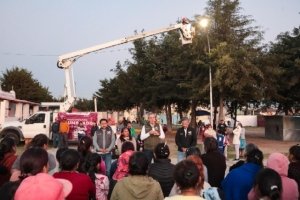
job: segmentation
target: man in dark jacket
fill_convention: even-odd
[[[175,140],[176,144],[178,147],[178,155],[177,153],[178,162],[179,162],[184,159],[185,159],[186,155],[186,151],[188,148],[196,146],[197,142],[197,137],[195,129],[191,127],[189,127],[190,122],[188,118],[186,117],[185,117],[181,120],[182,122],[182,127],[178,129],[176,135]]]
[[[52,133],[53,147],[56,148],[58,147],[59,141],[59,127],[60,125],[58,119],[59,118],[55,118],[55,120],[52,125],[51,128]]]
[[[97,153],[100,154],[105,163],[106,167],[106,174],[109,178],[110,175],[110,172],[112,156],[112,151],[115,145],[115,135],[113,132],[112,128],[109,126],[108,127],[108,123],[107,119],[101,119],[100,122],[100,126],[101,128],[96,131],[93,137],[93,145]]]

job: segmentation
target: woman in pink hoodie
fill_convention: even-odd
[[[299,194],[298,187],[296,181],[287,177],[288,171],[289,160],[286,156],[280,153],[271,153],[268,159],[266,167],[274,170],[280,175],[282,183],[282,190],[281,199],[285,200],[298,200]],[[257,196],[254,191],[254,188],[252,188],[248,195],[248,199],[251,200],[258,199]]]

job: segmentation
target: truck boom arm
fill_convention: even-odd
[[[186,21],[182,21],[184,22],[176,24],[169,27],[156,30],[142,33],[112,41],[107,43],[94,46],[59,56],[58,62],[57,63],[57,67],[65,70],[65,94],[66,98],[64,102],[60,106],[60,111],[68,111],[74,104],[76,99],[75,86],[73,77],[72,64],[79,58],[90,53],[96,52],[101,50],[140,39],[162,33],[174,30],[179,30],[180,34],[180,37],[182,44],[187,44],[191,43],[194,33],[194,27],[190,26],[192,25]]]

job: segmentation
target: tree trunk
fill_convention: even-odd
[[[167,121],[167,125],[168,131],[172,131],[172,117],[171,108],[171,104],[169,104],[165,106],[166,116]]]
[[[237,115],[237,108],[238,102],[236,101],[234,101],[233,106],[233,113],[234,117],[233,115],[234,123],[233,129],[234,128],[236,127]]]
[[[144,125],[144,117],[143,119],[144,113],[144,107],[143,103],[140,103],[140,108],[138,114],[138,120],[140,125]]]
[[[221,120],[225,120],[224,111],[224,105],[223,96],[224,95],[220,94],[219,109],[219,122]]]
[[[190,122],[191,127],[196,128],[196,112],[197,102],[196,100],[192,100],[191,107],[191,124]]]
[[[248,103],[246,106],[245,112],[244,110],[244,115],[248,115],[248,109],[249,111],[248,107]]]
[[[216,130],[216,117],[218,112],[217,107],[218,106],[214,106],[214,110],[213,123],[213,129]]]

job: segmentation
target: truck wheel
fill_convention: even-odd
[[[13,139],[14,139],[16,146],[19,144],[20,140],[19,136],[14,132],[10,131],[6,133],[5,136],[5,137],[9,137]]]

